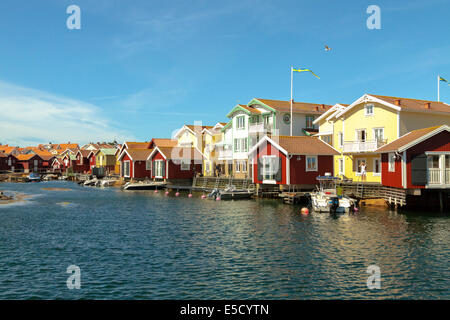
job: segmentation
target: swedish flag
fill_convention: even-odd
[[[293,71],[298,72],[310,72],[319,79],[321,78],[312,71],[313,70],[308,69],[304,68],[306,69],[298,68],[300,69],[294,69],[293,67]]]
[[[449,80],[448,82],[446,79],[445,79],[439,76],[439,81],[441,81],[445,82],[450,86]]]

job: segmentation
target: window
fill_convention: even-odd
[[[181,170],[190,170],[190,161],[185,159],[181,160]]]
[[[338,170],[339,174],[342,174],[340,175],[344,174],[344,159],[338,159]]]
[[[338,135],[339,143],[339,147],[341,147],[342,149],[344,141],[343,137],[343,133],[341,132],[339,132]]]
[[[248,139],[246,138],[235,138],[234,141],[234,151],[237,152],[247,152],[248,150]]]
[[[11,166],[12,162],[11,164],[11,158],[8,158],[8,166]]]
[[[317,165],[317,156],[306,156],[306,171],[316,171],[318,170]]]
[[[123,173],[124,177],[130,177],[130,161],[124,161],[123,164]]]
[[[156,160],[155,163],[155,174],[154,172],[155,177],[163,178],[163,169],[164,161],[162,160]]]
[[[391,172],[395,172],[395,154],[393,153],[389,153],[388,156],[388,171]]]
[[[314,123],[313,125],[314,117],[315,116],[308,116],[307,114],[306,119],[306,127],[307,129],[311,129],[314,128]]]
[[[368,104],[366,105],[365,106],[365,110],[364,114],[367,116],[372,116],[374,113],[374,105],[372,104]]]
[[[240,151],[247,152],[248,150],[248,142],[247,138],[242,138],[241,146],[242,150]]]
[[[242,161],[242,172],[247,172],[247,162],[246,161]]]
[[[381,174],[381,162],[380,158],[377,158],[373,160],[373,175],[376,176],[380,176]]]
[[[360,129],[356,130],[357,141],[361,142],[365,142],[366,140],[366,130],[364,129]]]
[[[277,157],[275,156],[262,156],[263,172],[263,180],[275,180],[279,168],[278,167],[279,162]]]
[[[378,141],[383,141],[384,139],[384,128],[374,128],[373,131],[374,139]]]
[[[439,162],[440,156],[438,155],[430,155],[432,156],[428,156],[428,168],[433,169],[438,169],[440,168],[440,164]]]
[[[240,148],[239,145],[240,140],[238,139],[234,139],[234,151],[237,152],[238,152]]]
[[[332,136],[330,135],[325,135],[323,136],[322,137],[322,141],[323,141],[328,144],[331,145],[332,143]]]
[[[245,127],[245,116],[241,116],[236,118],[236,128],[239,129],[244,129]]]
[[[151,160],[147,160],[146,163],[146,170],[149,171],[151,170]]]
[[[450,169],[450,155],[446,155],[445,158],[445,167],[446,169]]]
[[[240,172],[240,161],[236,161],[235,165],[236,169],[235,170],[236,172]]]

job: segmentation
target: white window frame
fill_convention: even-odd
[[[236,117],[236,129],[239,130],[245,129],[245,116],[240,116]],[[239,121],[242,120],[242,123]]]
[[[391,153],[393,152],[389,153],[388,154],[388,171],[391,172],[395,172],[395,153]]]
[[[316,156],[306,156],[305,158],[305,162],[306,172],[314,172],[312,171],[317,172],[318,170],[318,157]],[[313,169],[308,169],[308,159],[314,159],[315,161],[315,168]]]
[[[381,162],[381,158],[374,158],[373,161],[373,176],[381,176],[382,169]],[[375,169],[376,171],[376,161],[380,162],[379,163],[379,168],[380,172],[376,172]]]
[[[131,161],[130,160],[127,160],[123,161],[124,166],[123,171],[124,178],[125,177],[130,177],[131,175],[131,164],[130,166]],[[128,164],[128,175],[126,174],[125,165],[127,162]]]
[[[235,172],[240,172],[240,161],[236,161],[235,164]]]
[[[150,160],[146,160],[146,169],[147,171],[151,171],[152,165],[152,161]]]
[[[376,130],[381,130],[382,132],[382,139],[379,141],[383,141],[385,136],[384,133],[384,127],[379,127],[377,128],[373,128],[373,139],[374,141],[377,140],[376,135]]]
[[[373,116],[374,114],[375,105],[373,104],[366,104],[364,107],[364,115],[367,116]],[[371,107],[372,112],[370,113],[366,112],[368,111],[368,107]]]
[[[266,179],[266,163],[267,159],[270,159],[269,163],[272,164],[274,157],[276,160],[277,156],[275,155],[265,155],[261,157],[262,159],[263,170],[262,175],[264,185],[265,184],[276,184],[276,171],[275,173],[271,173],[272,177],[272,179]],[[274,171],[270,168],[271,170],[269,171]]]
[[[154,161],[155,163],[155,171],[154,176],[155,174],[155,178],[163,178],[162,173],[163,170],[164,160],[159,159]],[[157,175],[158,174],[160,175]]]
[[[343,148],[344,140],[344,136],[342,131],[338,133],[338,143],[340,148]]]
[[[246,161],[242,161],[242,172],[247,172],[247,162]]]
[[[344,175],[345,173],[345,163],[344,158],[339,158],[338,161],[338,171],[340,175]]]
[[[355,136],[355,141],[360,142],[366,142],[368,140],[367,137],[367,129],[365,128],[363,129],[355,129],[355,133],[356,137]],[[364,140],[360,140],[359,137],[359,132],[361,132],[364,131],[365,133],[364,138],[366,139]]]

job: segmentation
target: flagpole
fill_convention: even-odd
[[[439,73],[437,79],[438,93],[438,98],[437,100],[439,103],[440,99],[440,87],[439,89],[440,82],[440,78]]]
[[[290,108],[290,135],[291,137],[293,133],[292,130],[293,116],[292,112],[293,102],[293,68],[291,65],[291,91]]]

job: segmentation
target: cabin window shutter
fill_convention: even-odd
[[[258,181],[263,181],[263,159],[261,158],[257,158],[257,177]]]
[[[426,185],[427,183],[427,157],[425,154],[421,154],[412,158],[411,163],[411,176],[412,184],[415,185]]]
[[[276,158],[278,159],[278,165],[277,172],[275,178],[276,181],[278,182],[282,180],[282,158],[280,157]]]

